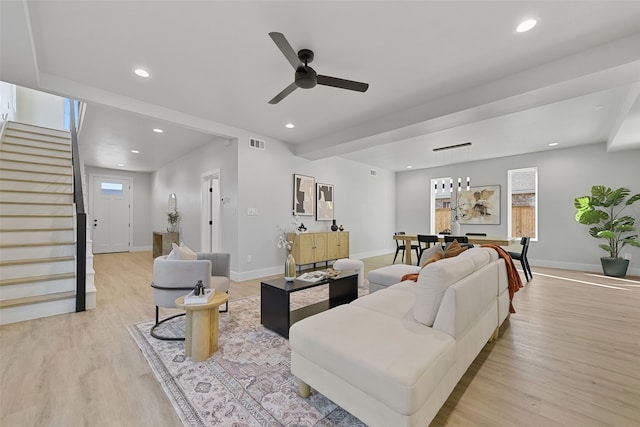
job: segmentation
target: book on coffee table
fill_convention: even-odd
[[[211,289],[204,289],[204,295],[194,295],[193,289],[189,294],[185,296],[184,303],[187,304],[200,304],[209,302],[209,301],[215,292],[215,290]]]
[[[316,282],[323,280],[326,278],[326,274],[324,272],[320,271],[316,271],[312,272],[308,272],[301,275],[296,278],[298,280],[315,283]]]

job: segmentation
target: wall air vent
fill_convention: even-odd
[[[377,171],[373,169],[370,170],[370,174],[371,176],[375,176],[377,175]]]
[[[254,138],[250,138],[249,143],[251,144],[249,144],[251,148],[262,150],[265,150],[265,141]]]

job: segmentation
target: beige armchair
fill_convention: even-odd
[[[201,280],[206,288],[212,288],[219,292],[228,292],[230,285],[230,253],[197,253],[197,260],[181,260],[167,259],[167,255],[158,257],[154,260],[152,289],[153,288],[154,303],[156,307],[155,314],[155,323],[150,332],[153,337],[162,340],[178,340],[183,341],[185,337],[170,337],[162,336],[156,333],[156,328],[163,323],[177,317],[185,315],[184,312],[168,317],[160,321],[159,316],[159,307],[176,308],[175,301],[178,297],[185,295],[195,288],[196,284]],[[228,312],[228,303],[227,301],[224,312]]]

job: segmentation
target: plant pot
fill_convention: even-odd
[[[608,276],[615,277],[625,277],[628,267],[629,263],[629,259],[620,258],[602,257],[601,262],[604,274]]]

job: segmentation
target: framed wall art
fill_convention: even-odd
[[[315,179],[312,177],[302,175],[294,174],[293,197],[293,214],[300,216],[313,216],[315,211]]]
[[[462,191],[457,194],[457,216],[459,224],[477,224],[496,225],[500,224],[500,185],[471,187],[469,191]]]
[[[316,220],[321,221],[334,219],[334,186],[330,184],[324,184],[318,183],[316,189]]]

